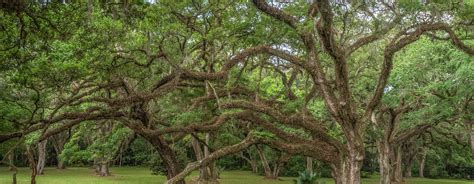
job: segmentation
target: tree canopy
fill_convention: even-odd
[[[254,0],[250,1],[92,1],[77,3],[66,1],[22,1],[1,2],[0,39],[0,151],[5,161],[14,149],[40,147],[52,141],[59,160],[72,164],[87,164],[92,162],[99,167],[101,175],[108,175],[108,165],[123,154],[138,155],[143,148],[155,152],[143,157],[154,157],[159,171],[168,176],[168,183],[184,183],[184,178],[195,170],[200,170],[200,180],[215,179],[222,159],[245,159],[254,168],[254,158],[259,157],[263,163],[266,178],[278,177],[281,168],[295,156],[312,158],[324,165],[337,184],[358,184],[369,159],[378,158],[378,170],[383,184],[401,182],[404,175],[410,175],[415,159],[421,165],[438,155],[449,160],[446,166],[474,167],[473,108],[474,2],[460,0],[438,1],[341,1],[337,0],[283,1]],[[267,162],[274,162],[272,170]],[[426,173],[420,165],[420,174]]]

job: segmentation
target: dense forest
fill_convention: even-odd
[[[121,167],[147,167],[154,175],[165,175],[169,184],[226,182],[219,177],[222,172],[230,170],[248,170],[268,180],[276,180],[283,176],[299,177],[302,184],[318,177],[332,178],[335,184],[360,184],[363,178],[378,175],[380,184],[401,183],[411,177],[474,179],[474,2],[469,0],[402,0],[396,1],[354,0],[290,0],[272,1],[212,0],[194,1],[153,0],[95,1],[71,2],[67,0],[8,0],[0,2],[0,163],[10,174],[14,184],[19,167],[29,167],[31,184],[41,175],[48,175],[44,168],[89,167],[102,177],[115,174],[108,168]],[[186,178],[193,172],[199,173],[191,181]]]

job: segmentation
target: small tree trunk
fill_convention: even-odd
[[[110,176],[109,167],[109,163],[107,161],[103,161],[102,163],[101,161],[100,168],[100,176]]]
[[[424,178],[424,169],[425,167],[426,153],[424,149],[421,154],[421,159],[419,169],[419,176],[420,178]]]
[[[44,174],[44,170],[46,157],[46,150],[47,140],[44,140],[38,144],[38,160],[36,168],[37,174],[38,175],[42,175]]]
[[[52,144],[54,149],[56,153],[57,165],[57,169],[66,169],[64,161],[60,158],[60,156],[64,148],[64,146],[67,140],[67,136],[65,133],[61,133],[59,134],[51,137],[50,141],[52,141]]]
[[[380,174],[380,184],[390,184],[391,178],[391,174],[390,155],[390,147],[387,141],[380,141],[376,144],[378,144],[378,155]]]
[[[412,177],[412,168],[414,163],[414,159],[413,157],[409,157],[408,156],[407,161],[405,165],[404,172],[404,177]]]
[[[95,172],[96,175],[100,175],[101,167],[99,160],[96,158],[95,157],[93,165]]]
[[[291,155],[284,153],[282,153],[274,166],[274,169],[272,175],[273,178],[278,179],[279,175],[279,174],[281,170],[289,159],[290,159]]]
[[[395,183],[400,183],[403,181],[402,170],[402,155],[400,147],[398,147],[394,149],[393,154],[393,161],[392,165],[393,169],[392,172],[392,182]]]
[[[200,160],[203,159],[204,155],[204,154],[200,145],[199,141],[193,136],[192,135],[191,142],[196,158],[196,160]],[[209,173],[206,167],[203,167],[199,168],[199,176],[198,181],[205,181],[209,179]]]
[[[273,177],[272,172],[263,150],[259,145],[256,145],[257,151],[258,154],[261,160],[262,164],[262,165],[264,169],[265,178],[268,179],[276,179],[274,178]]]
[[[249,163],[250,163],[252,169],[252,173],[258,173],[258,169],[257,162],[255,159],[251,159]]]
[[[13,179],[12,184],[17,184],[17,176],[16,178],[17,174],[17,170],[14,170],[14,172],[12,176],[12,181]]]
[[[33,153],[30,146],[28,145],[26,148],[27,159],[29,164],[29,166],[31,170],[31,178],[30,183],[32,184],[36,184],[36,173],[37,175],[36,166],[36,162],[35,162]]]
[[[9,165],[9,170],[13,172],[12,177],[12,184],[17,184],[17,173],[18,171],[15,165],[14,164],[13,160],[14,156],[14,150],[11,150],[9,154],[8,155],[9,163],[8,161]]]
[[[15,165],[14,164],[14,150],[10,151],[10,152],[7,157],[8,157],[9,169],[9,171],[15,171],[16,169]]]
[[[64,161],[60,159],[58,159],[57,169],[65,169],[66,167]]]
[[[309,173],[313,173],[313,159],[310,157],[306,157],[306,169]]]
[[[213,162],[211,163],[207,166],[207,171],[208,169],[209,176],[208,180],[209,180],[213,183],[218,183],[217,178],[218,180],[218,172],[216,168],[215,161],[211,161]],[[210,144],[210,140],[211,136],[210,133],[206,133],[205,141],[206,145],[204,145],[204,156],[207,157],[211,154],[209,150],[208,145]]]
[[[415,144],[414,143],[410,141],[410,142],[405,143],[402,150],[404,155],[403,158],[405,159],[401,160],[404,162],[403,173],[403,177],[412,177],[412,170],[414,162],[416,156],[416,152],[417,148]]]
[[[252,173],[257,173],[258,171],[257,160],[249,154],[249,157],[244,156],[244,154],[245,153],[241,152],[239,153],[239,157],[241,157],[243,159],[248,162],[251,167],[252,171]]]

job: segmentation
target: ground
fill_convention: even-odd
[[[121,168],[110,168],[113,176],[107,177],[101,177],[94,175],[93,170],[86,168],[69,168],[65,170],[58,170],[54,168],[46,168],[44,176],[37,176],[37,184],[160,184],[165,181],[165,177],[161,176],[151,175],[149,168],[137,168],[123,167]],[[278,181],[264,180],[262,176],[257,175],[247,171],[224,171],[221,176],[221,184],[293,184],[293,178],[289,177],[283,177]],[[408,180],[408,183],[413,184],[474,184],[474,181],[438,179],[437,180],[429,179],[412,178]],[[11,183],[12,174],[6,167],[0,167],[0,184],[7,184]],[[26,168],[20,168],[18,175],[18,184],[25,184],[29,183],[30,171]],[[363,179],[363,184],[374,184],[378,183],[378,178],[374,176],[373,178]],[[325,184],[332,184],[333,180],[327,178],[320,180],[325,182]],[[195,177],[195,175],[190,175],[189,179]]]

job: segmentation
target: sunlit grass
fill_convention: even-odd
[[[93,170],[86,168],[69,168],[65,170],[58,170],[54,168],[46,168],[44,176],[37,176],[37,180],[38,184],[157,184],[162,183],[166,180],[164,176],[151,175],[149,168],[129,167],[123,167],[121,168],[110,168],[113,176],[107,177],[95,176]],[[281,177],[280,180],[266,180],[261,176],[252,173],[247,171],[224,171],[221,176],[221,184],[292,184],[294,178],[288,177]],[[412,184],[473,184],[474,181],[460,180],[455,180],[439,179],[435,180],[431,179],[411,178],[406,182]],[[11,183],[12,173],[6,167],[0,167],[0,184],[7,184]],[[26,168],[20,168],[18,175],[18,184],[29,184],[30,171]],[[376,177],[363,179],[363,184],[374,184],[378,183],[378,178]],[[323,181],[327,184],[333,184],[332,179],[325,178],[319,181]],[[197,176],[194,174],[188,177],[188,180]]]

